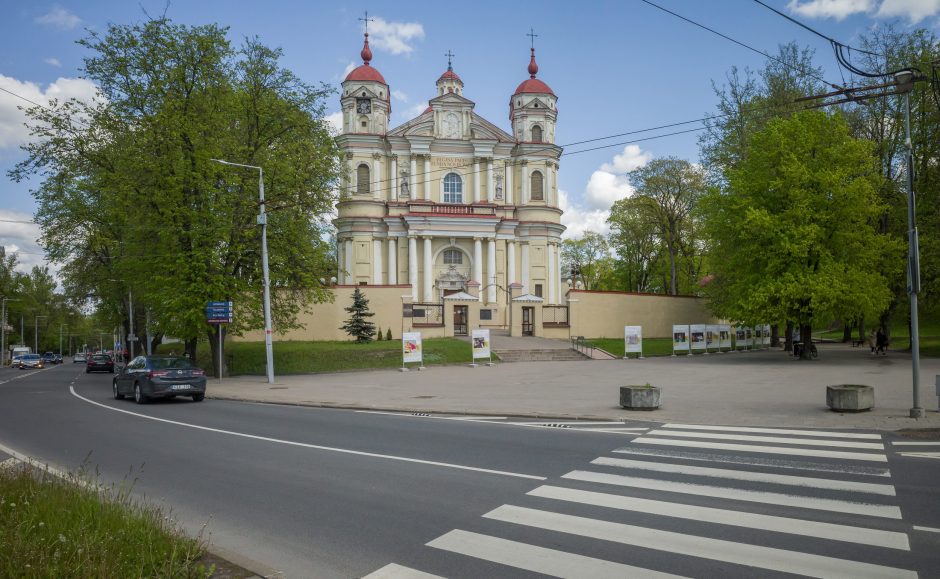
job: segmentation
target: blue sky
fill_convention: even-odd
[[[711,82],[721,83],[732,66],[760,68],[765,58],[637,0],[522,3],[490,2],[461,3],[376,1],[360,3],[271,0],[261,2],[195,1],[170,3],[166,14],[179,23],[192,24],[216,22],[229,27],[233,42],[250,35],[284,50],[283,64],[308,82],[338,85],[348,70],[360,62],[363,11],[369,10],[373,64],[384,76],[392,89],[394,126],[419,114],[434,93],[434,81],[447,68],[446,51],[455,53],[453,67],[465,83],[464,95],[476,103],[476,112],[508,131],[508,97],[527,76],[530,27],[534,28],[539,75],[560,98],[556,141],[561,145],[698,118],[713,111],[716,101]],[[74,43],[90,30],[103,30],[108,22],[131,23],[163,12],[164,0],[27,2],[2,1],[0,87],[41,102],[52,96],[90,97],[95,88],[80,78],[84,50]],[[559,174],[569,234],[576,236],[585,230],[605,232],[606,211],[614,200],[630,194],[624,173],[658,156],[675,155],[695,162],[698,157],[697,132],[626,145],[623,138],[593,143],[612,147],[571,155],[581,146],[567,146]],[[789,40],[816,49],[816,61],[830,81],[842,80],[827,43],[750,0],[654,0],[657,4],[770,54]],[[766,0],[769,4],[850,45],[867,28],[890,22],[901,28],[926,27],[940,33],[940,0]],[[12,184],[4,173],[24,156],[18,147],[27,137],[15,98],[0,92],[0,232],[0,245],[22,251],[21,261],[27,266],[42,262],[35,226],[8,221],[29,218],[36,207],[27,184]],[[338,98],[332,98],[328,111],[338,111]]]

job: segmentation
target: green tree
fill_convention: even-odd
[[[882,209],[877,196],[877,172],[871,161],[872,144],[852,138],[842,117],[821,112],[801,112],[788,119],[771,119],[766,128],[753,136],[747,157],[729,175],[728,191],[713,191],[702,201],[706,227],[712,245],[714,281],[706,287],[715,315],[742,322],[793,320],[799,324],[804,343],[810,342],[812,324],[881,313],[891,299],[886,277],[881,273],[889,259],[897,257],[898,245],[877,234],[876,223]]]
[[[592,231],[586,231],[579,239],[563,239],[561,250],[561,265],[563,274],[573,276],[572,282],[576,285],[579,280],[583,288],[588,290],[597,289],[597,283],[605,274],[611,266],[609,247],[604,236]]]
[[[653,283],[652,276],[657,263],[661,258],[661,244],[652,223],[638,210],[640,205],[630,197],[616,201],[613,205],[608,220],[611,230],[608,242],[618,258],[615,265],[616,277],[622,281],[621,289],[634,292],[651,292]]]
[[[78,43],[91,53],[84,60],[84,74],[98,85],[102,97],[93,103],[65,102],[27,110],[37,140],[26,147],[29,157],[10,173],[17,180],[37,173],[45,178],[35,192],[44,244],[52,260],[65,264],[62,271],[68,291],[75,296],[94,294],[110,317],[124,320],[127,329],[127,293],[134,292],[136,327],[141,329],[145,310],[151,313],[153,332],[186,338],[188,353],[195,355],[196,338],[204,334],[217,352],[216,329],[205,324],[203,309],[207,301],[232,299],[237,307],[235,322],[225,329],[234,333],[262,327],[262,284],[258,214],[258,172],[218,165],[213,157],[264,168],[273,318],[277,332],[296,327],[297,314],[305,304],[332,298],[318,280],[330,276],[330,258],[323,217],[331,208],[339,169],[335,146],[323,117],[328,88],[309,86],[280,64],[281,53],[252,38],[233,48],[226,37],[227,30],[216,25],[186,26],[157,18],[137,25],[110,25],[103,32],[93,32]]]
[[[369,311],[368,305],[369,301],[360,290],[356,287],[353,294],[353,303],[344,309],[350,316],[340,329],[346,332],[350,336],[355,338],[357,343],[367,343],[371,342],[376,332],[374,324],[367,319],[374,316],[373,312]]]

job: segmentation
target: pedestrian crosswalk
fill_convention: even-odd
[[[940,459],[940,440],[933,441],[893,441],[891,445],[897,449],[900,456],[911,458],[936,459]]]
[[[408,418],[416,418],[488,424],[496,424],[504,426],[547,429],[560,429],[565,431],[616,434],[621,435],[636,436],[651,429],[646,426],[629,426],[623,421],[605,420],[601,421],[583,420],[537,420],[499,416],[478,416],[435,414],[420,412],[411,413],[383,411],[359,410],[358,413],[394,416]]]
[[[910,525],[903,522],[881,435],[865,433],[666,424],[640,435],[628,443],[481,515],[481,520],[447,532],[425,544],[436,556],[425,553],[415,561],[438,561],[433,569],[410,568],[398,561],[377,571],[369,578],[446,576],[451,577],[546,575],[556,577],[687,577],[713,576],[746,577],[789,575],[825,577],[904,579],[920,576],[911,556]]]

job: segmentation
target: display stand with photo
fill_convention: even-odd
[[[691,355],[689,340],[689,325],[673,325],[673,351],[672,356],[675,357],[677,352],[686,352],[686,355]]]
[[[477,329],[471,331],[472,360],[469,366],[476,367],[478,359],[485,359],[486,366],[493,366],[490,344],[490,329]]]
[[[423,359],[423,350],[421,332],[407,332],[402,334],[402,364],[401,371],[408,371],[407,363],[418,363],[418,370],[424,370]]]
[[[637,353],[637,359],[644,359],[642,347],[642,326],[624,326],[624,359],[629,359],[629,354],[633,353]]]

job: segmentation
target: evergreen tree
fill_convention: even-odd
[[[356,343],[367,343],[371,342],[375,333],[375,325],[366,319],[375,315],[368,308],[368,300],[357,287],[354,291],[353,298],[353,302],[351,306],[344,308],[351,316],[340,329],[344,330],[349,335],[356,338]]]

